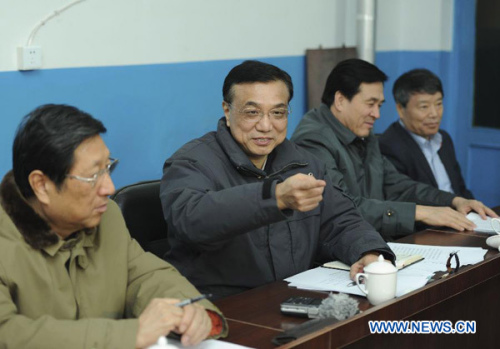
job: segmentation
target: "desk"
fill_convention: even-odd
[[[278,348],[364,348],[393,347],[448,348],[496,347],[496,319],[500,311],[500,303],[498,295],[500,291],[500,253],[490,249],[482,263],[461,268],[459,272],[445,279],[436,281],[420,289],[378,306],[371,306],[365,298],[355,296],[360,302],[361,313],[349,319],[336,323],[316,332],[289,343]],[[306,321],[302,319],[280,315],[279,304],[288,297],[296,295],[326,298],[326,293],[299,290],[288,287],[286,282],[279,281],[233,296],[214,302],[228,318],[230,329],[228,341],[260,349],[277,348],[271,342],[272,338],[283,331]],[[370,334],[368,320],[449,320],[454,323],[459,320],[476,320],[476,334]],[[398,240],[399,242],[430,245],[467,246],[488,248],[485,241],[489,235],[470,232],[463,233],[443,230],[426,230]]]

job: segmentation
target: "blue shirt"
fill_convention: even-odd
[[[447,192],[454,193],[448,174],[438,154],[438,152],[442,144],[442,135],[438,132],[428,139],[409,131],[401,120],[399,120],[401,125],[411,136],[417,143],[424,155],[436,180],[439,189]]]

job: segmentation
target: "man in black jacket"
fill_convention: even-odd
[[[201,292],[211,293],[220,298],[287,277],[311,268],[316,263],[337,259],[351,265],[351,277],[382,253],[388,259],[393,259],[393,254],[378,233],[363,220],[351,200],[329,182],[324,164],[286,139],[289,103],[293,95],[293,86],[289,74],[274,66],[256,61],[247,61],[231,69],[224,82],[222,107],[225,115],[219,120],[216,132],[211,132],[186,144],[165,162],[160,195],[168,228],[168,235],[171,249],[165,258],[176,266]]]
[[[415,180],[468,199],[474,199],[473,194],[467,189],[461,173],[460,166],[456,158],[454,146],[450,136],[446,131],[439,129],[443,113],[443,102],[444,94],[441,81],[436,75],[426,69],[414,69],[400,76],[396,81],[393,88],[393,94],[400,120],[392,124],[379,138],[379,143],[382,154],[388,158],[400,172]]]

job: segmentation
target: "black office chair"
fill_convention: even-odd
[[[120,207],[128,229],[132,237],[137,240],[144,250],[151,252],[162,258],[169,249],[167,234],[167,225],[164,219],[163,215],[161,202],[159,197],[160,189],[160,180],[154,180],[140,182],[126,186],[116,191],[111,197]]]

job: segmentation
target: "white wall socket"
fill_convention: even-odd
[[[40,69],[42,66],[42,50],[40,46],[25,46],[17,48],[18,68],[20,70],[31,70]]]

